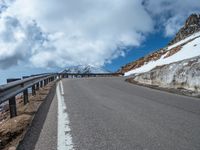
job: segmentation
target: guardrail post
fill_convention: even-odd
[[[9,106],[10,114],[10,118],[12,118],[16,116],[17,116],[16,100],[16,97],[15,96],[9,99]],[[14,78],[12,79],[7,79],[7,83],[14,82],[14,81],[21,80],[20,78]]]
[[[39,90],[39,81],[36,85],[36,90]]]
[[[24,105],[25,105],[29,102],[28,97],[28,89],[27,89],[23,91],[23,95]]]
[[[40,81],[40,86],[42,89],[43,85],[43,81]]]
[[[9,104],[10,114],[10,118],[12,118],[16,116],[17,116],[17,112],[16,103],[16,99],[17,98],[13,97],[9,99]]]
[[[33,85],[32,88],[32,94],[33,96],[36,95],[35,85]]]
[[[46,84],[46,81],[44,79],[43,81],[43,86],[47,85]]]

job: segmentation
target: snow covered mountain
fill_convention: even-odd
[[[108,73],[110,72],[102,68],[98,67],[96,67],[88,65],[84,66],[86,65],[80,65],[78,66],[72,66],[67,68],[62,72],[65,73],[78,73],[82,74],[95,73]]]
[[[147,72],[158,66],[166,65],[172,63],[191,58],[195,57],[200,55],[200,15],[192,14],[186,21],[185,25],[182,27],[176,35],[174,39],[170,42],[168,46],[159,50],[136,61],[128,64],[122,67],[119,72],[124,73],[125,73],[125,77],[134,74],[138,74],[142,73]]]

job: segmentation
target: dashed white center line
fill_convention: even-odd
[[[62,81],[59,81],[58,85],[57,86],[56,91],[58,102],[58,127],[57,132],[58,130],[57,139],[57,150],[74,150],[73,146],[72,137],[70,133],[71,130],[69,124],[69,119],[66,109],[67,111],[67,109],[64,98],[64,91]]]

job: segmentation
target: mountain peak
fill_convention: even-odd
[[[184,26],[179,30],[175,37],[168,45],[172,45],[180,41],[193,34],[199,31],[200,31],[200,15],[198,14],[191,14],[185,22]]]
[[[79,73],[83,74],[94,73],[108,73],[110,72],[100,67],[88,65],[79,65],[77,66],[71,66],[66,68],[63,72],[64,73]]]
[[[194,25],[195,26],[200,26],[200,15],[198,14],[193,14],[189,16],[185,23],[185,27],[189,27]]]

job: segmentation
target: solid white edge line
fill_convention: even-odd
[[[67,111],[67,109],[64,98],[64,91],[62,81],[59,81],[58,85],[57,83],[56,91],[58,103],[58,122],[57,133],[58,131],[57,138],[57,150],[74,150],[73,146],[72,137],[70,133],[71,130],[69,124],[69,119],[66,109]]]

